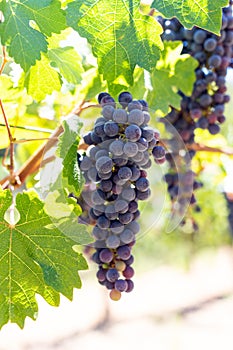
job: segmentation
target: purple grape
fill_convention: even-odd
[[[114,288],[119,291],[121,292],[125,292],[128,288],[128,284],[125,280],[121,279],[118,279],[115,283]]]
[[[134,275],[134,269],[130,266],[126,266],[125,270],[123,272],[123,276],[128,279],[131,279]]]
[[[141,130],[138,125],[136,125],[132,124],[132,125],[127,126],[125,130],[125,134],[126,138],[130,141],[133,141],[134,142],[139,140],[141,136],[142,133]]]
[[[106,275],[106,279],[110,282],[114,283],[119,277],[119,272],[114,268],[109,268],[111,269],[107,270]]]
[[[126,108],[129,103],[132,102],[133,99],[131,94],[129,92],[125,91],[119,94],[121,95],[118,96],[118,100],[120,104],[121,104],[123,108]]]
[[[125,246],[122,246],[118,248],[117,249],[117,254],[120,259],[125,260],[129,259],[129,258],[131,254],[131,250],[128,245],[123,245]]]
[[[114,256],[111,250],[107,248],[105,248],[101,250],[99,254],[99,258],[101,262],[106,263],[110,263],[112,260]]]

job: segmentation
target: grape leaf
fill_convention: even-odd
[[[27,89],[28,94],[34,98],[35,100],[40,101],[45,98],[47,94],[51,94],[55,90],[60,90],[61,86],[61,78],[59,73],[54,69],[50,65],[49,59],[46,55],[42,54],[41,56],[41,60],[36,62],[36,64],[32,67],[30,69],[25,75],[24,80],[24,84]]]
[[[48,56],[51,62],[51,65],[55,64],[55,67],[59,68],[59,70],[62,76],[70,83],[74,84],[78,84],[80,83],[82,78],[81,74],[83,73],[83,68],[81,62],[81,58],[78,54],[74,49],[74,48],[67,46],[68,47],[59,48],[55,48],[48,51]]]
[[[0,328],[9,321],[16,323],[23,329],[25,318],[28,316],[35,320],[38,309],[35,294],[39,294],[49,303],[55,306],[59,306],[59,293],[61,293],[71,300],[73,293],[73,288],[81,288],[81,281],[78,274],[78,270],[82,270],[87,268],[86,262],[82,255],[75,252],[72,248],[75,242],[62,233],[55,227],[52,229],[47,228],[51,225],[51,220],[44,210],[44,205],[40,200],[35,192],[25,192],[16,196],[16,208],[20,216],[20,220],[16,223],[10,225],[5,219],[5,213],[12,202],[12,196],[9,190],[4,191],[0,190],[0,235],[1,239],[0,254]]]
[[[198,62],[188,54],[181,54],[183,46],[181,42],[164,42],[165,48],[160,59],[157,63],[155,70],[151,73],[151,81],[153,89],[149,91],[147,99],[151,108],[162,111],[162,114],[167,114],[169,110],[169,106],[179,109],[181,97],[176,93],[180,90],[187,95],[191,95],[193,86],[195,79],[195,70],[198,66]]]
[[[0,35],[2,44],[7,46],[9,55],[14,58],[15,62],[20,64],[22,68],[26,71],[39,60],[41,56],[41,52],[46,52],[48,44],[47,45],[46,37],[52,36],[52,33],[58,33],[66,27],[66,24],[64,12],[61,8],[61,3],[57,0],[26,0],[22,1],[10,0],[9,1],[3,0],[0,4],[0,11],[2,11],[4,16],[4,22],[0,24]]]
[[[222,13],[221,8],[228,5],[229,1],[227,0],[205,0],[207,1],[197,0],[194,1],[190,0],[154,0],[151,6],[160,12],[167,18],[176,17],[182,23],[185,28],[191,29],[195,25],[204,29],[212,32],[216,34],[220,34],[221,22],[221,17]]]
[[[80,195],[84,182],[81,172],[78,165],[77,158],[77,152],[80,139],[80,132],[82,124],[76,115],[70,115],[70,117],[66,118],[63,123],[64,132],[60,137],[58,147],[56,152],[58,157],[62,158],[62,162],[63,166],[62,175],[69,185],[68,189],[70,192],[74,192],[76,196]]]
[[[94,2],[91,0],[80,1],[76,0],[68,4],[67,13],[67,23],[82,36],[85,37],[92,46],[93,53],[98,59],[99,71],[111,87],[112,83],[123,85],[133,85],[133,72],[136,64],[149,71],[153,69],[160,55],[160,51],[163,47],[160,36],[162,29],[159,23],[152,17],[141,14],[139,10],[140,6],[140,0],[126,2],[125,0],[114,0],[110,2],[107,0],[98,0]]]

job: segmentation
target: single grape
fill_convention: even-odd
[[[136,195],[135,192],[134,188],[128,187],[129,188],[124,188],[121,193],[122,198],[128,201],[128,202],[132,202],[135,198]]]
[[[101,105],[110,105],[115,106],[115,101],[110,95],[107,95],[103,96],[100,102]]]
[[[109,268],[111,269],[107,270],[106,274],[106,278],[109,282],[113,282],[114,283],[119,277],[119,271],[118,273],[117,269],[113,268]]]
[[[103,156],[109,156],[109,152],[108,151],[104,149],[100,149],[100,150],[96,152],[94,157],[95,159],[96,160]]]
[[[125,270],[126,266],[126,263],[125,262],[121,260],[117,260],[115,263],[115,268],[119,271],[121,272]]]
[[[122,122],[123,124],[127,123],[128,117],[126,110],[122,109],[116,109],[113,114],[113,120],[117,123],[121,124]]]
[[[125,155],[129,157],[134,157],[138,152],[138,145],[136,143],[129,141],[125,143],[123,149]]]
[[[127,246],[129,245],[125,245],[123,246],[122,246],[118,248],[117,249],[117,254],[120,259],[125,260],[129,259],[129,258],[131,254],[131,249]]]
[[[133,221],[131,222],[127,225],[127,229],[128,228],[132,231],[133,231],[134,234],[137,234],[140,230],[140,226],[138,222],[137,221]]]
[[[97,226],[95,226],[92,231],[92,234],[95,239],[98,240],[106,239],[107,237],[107,232],[108,234],[107,230],[101,229]]]
[[[105,134],[104,128],[105,120],[104,122],[100,122],[96,124],[95,123],[94,130],[95,134],[100,137],[104,136]]]
[[[106,277],[106,270],[105,270],[102,268],[100,268],[96,274],[98,281],[102,282],[105,281]]]
[[[138,179],[135,184],[137,190],[141,191],[143,192],[148,190],[149,188],[149,182],[146,178],[142,177]]]
[[[200,98],[199,101],[200,105],[205,108],[211,105],[212,101],[212,97],[211,96],[207,94],[203,94]]]
[[[127,201],[126,201],[122,199],[117,199],[114,205],[115,211],[117,213],[126,213],[128,210],[128,205]]]
[[[134,218],[134,214],[129,212],[127,212],[122,214],[121,215],[120,213],[118,217],[120,222],[124,225],[125,225],[131,222]]]
[[[210,134],[215,135],[219,133],[220,131],[220,127],[216,124],[210,124],[208,127],[208,129],[210,133]]]
[[[137,142],[138,150],[140,151],[144,151],[148,149],[148,142],[145,138],[141,137]]]
[[[111,221],[110,228],[111,231],[116,234],[121,234],[119,233],[123,232],[124,228],[124,225],[117,220],[113,221]]]
[[[141,136],[142,133],[140,128],[139,127],[139,126],[133,124],[128,126],[127,126],[125,130],[125,134],[126,138],[130,141],[133,141],[134,142],[139,140]]]
[[[121,242],[119,237],[115,235],[110,235],[106,240],[106,246],[111,249],[115,249],[119,247]]]
[[[128,116],[128,122],[131,124],[135,124],[139,126],[143,124],[144,122],[144,114],[141,110],[137,109],[135,109],[131,111],[130,112]]]
[[[112,121],[109,121],[104,124],[104,132],[105,132],[107,136],[111,137],[116,136],[119,132],[119,127],[117,123]]]
[[[110,293],[110,297],[113,301],[117,301],[120,300],[121,296],[121,292],[115,289],[112,289]]]
[[[134,275],[134,269],[130,266],[126,266],[125,270],[123,272],[123,276],[128,279],[131,279]]]
[[[132,242],[135,238],[135,236],[133,232],[129,229],[125,229],[120,235],[120,239],[123,244],[128,244]]]
[[[128,112],[131,112],[133,110],[142,110],[142,106],[140,102],[136,100],[131,101],[128,105]]]
[[[94,182],[98,181],[99,179],[99,177],[97,171],[95,167],[91,167],[87,172],[87,175],[88,179]]]
[[[118,96],[118,100],[120,104],[121,104],[123,108],[126,108],[129,103],[132,102],[133,99],[131,94],[128,92],[125,91],[119,94],[121,95]]]
[[[110,152],[115,156],[117,156],[117,157],[122,155],[123,154],[123,150],[124,144],[121,140],[116,140],[112,142],[109,147]]]
[[[120,179],[125,180],[129,180],[132,176],[132,172],[130,168],[125,166],[123,167],[121,167],[118,171],[117,175],[118,175]]]
[[[115,108],[111,105],[104,105],[102,109],[102,114],[104,118],[108,120],[112,120],[113,118],[113,114],[115,110]]]
[[[211,67],[216,68],[220,66],[221,64],[221,56],[215,54],[211,56],[210,56],[208,60],[208,65]]]
[[[207,36],[207,35],[206,31],[202,30],[203,29],[200,29],[196,30],[193,36],[193,40],[198,44],[202,44],[206,38]]]
[[[118,215],[118,214],[115,209],[115,206],[113,204],[109,204],[106,208],[105,211],[105,215],[109,220],[113,220],[117,219]]]
[[[140,200],[145,200],[149,198],[151,194],[151,193],[150,189],[146,189],[148,190],[141,192],[143,191],[138,191],[137,189],[136,194],[136,198]]]
[[[96,168],[98,172],[105,173],[109,173],[112,169],[113,164],[112,159],[107,156],[103,156],[98,159],[97,158],[96,164]]]
[[[102,215],[100,216],[99,216],[96,223],[99,228],[102,229],[106,229],[110,227],[110,221],[106,216]]]
[[[154,157],[154,158],[159,159],[163,158],[164,157],[166,153],[164,147],[160,146],[155,146],[152,151],[152,153]]]
[[[133,166],[130,168],[132,173],[131,180],[131,181],[135,181],[139,178],[141,174],[139,168],[137,166]]]
[[[98,94],[98,98],[96,99],[98,99],[98,103],[100,104],[103,97],[106,96],[110,96],[110,94],[106,92],[102,92]]]
[[[132,291],[134,287],[134,284],[132,280],[128,279],[126,279],[126,281],[128,285],[128,287],[126,291],[127,293]]]
[[[138,203],[135,201],[131,201],[130,203],[129,201],[128,207],[128,211],[131,213],[135,213],[138,209]]]
[[[99,189],[100,189],[104,192],[110,192],[112,188],[113,184],[111,180],[101,180],[99,184]]]
[[[152,141],[152,140],[154,137],[154,130],[152,128],[148,127],[144,127],[143,129],[142,127],[142,137],[146,139],[148,142]]]
[[[91,138],[91,132],[88,133],[83,136],[83,138],[84,142],[88,145],[92,145],[93,143],[92,139]]]
[[[92,166],[92,162],[90,158],[86,156],[84,156],[80,164],[80,168],[82,171],[86,171],[90,169]]]
[[[114,287],[116,287],[114,288],[120,292],[123,292],[127,290],[128,286],[127,282],[126,281],[122,279],[118,279],[115,283]]]
[[[204,45],[204,49],[209,52],[210,52],[214,51],[217,45],[217,41],[213,38],[207,38],[209,39],[205,40]]]
[[[132,254],[128,259],[123,262],[128,266],[133,264],[134,262],[134,257]]]
[[[101,250],[99,254],[99,258],[101,262],[106,263],[110,263],[112,260],[114,256],[112,251],[110,249],[106,248],[105,248]]]

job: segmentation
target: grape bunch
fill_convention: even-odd
[[[122,292],[131,292],[134,286],[132,279],[134,275],[132,248],[135,243],[136,236],[139,232],[140,227],[137,221],[140,216],[138,205],[139,200],[145,201],[149,198],[151,191],[146,169],[151,168],[151,155],[158,164],[165,162],[165,149],[159,144],[159,132],[148,126],[150,119],[147,102],[143,100],[134,100],[129,92],[122,92],[118,97],[120,108],[117,108],[117,102],[107,93],[100,93],[97,100],[102,108],[101,116],[96,119],[93,130],[87,133],[83,138],[88,147],[86,151],[78,159],[86,184],[81,199],[81,206],[85,209],[81,221],[93,224],[92,234],[94,241],[93,246],[95,250],[92,259],[98,266],[97,278],[100,284],[110,290],[110,299],[119,300]]]
[[[161,17],[158,18],[164,29],[163,40],[182,40],[183,44],[183,49],[182,53],[187,53],[193,56],[197,60],[199,64],[196,70],[196,78],[191,97],[186,96],[180,92],[182,99],[180,111],[173,110],[174,126],[178,128],[181,136],[185,142],[193,143],[194,137],[194,131],[196,128],[207,129],[213,135],[217,134],[220,130],[220,125],[225,121],[224,110],[224,105],[229,102],[230,96],[226,94],[226,80],[227,68],[231,66],[233,61],[233,26],[232,7],[230,6],[222,9],[222,23],[220,36],[194,26],[192,30],[185,29],[176,18],[168,20]]]
[[[227,69],[233,65],[233,28],[232,6],[231,2],[230,5],[222,9],[222,23],[220,36],[194,26],[192,30],[185,29],[176,18],[166,19],[158,16],[158,20],[165,29],[161,39],[171,41],[180,39],[183,43],[183,48],[182,53],[187,53],[193,56],[198,62],[198,66],[195,72],[196,79],[191,96],[187,96],[180,91],[181,100],[180,109],[171,108],[171,110],[166,117],[161,119],[167,130],[173,134],[171,141],[171,152],[167,154],[167,159],[170,164],[170,173],[165,175],[165,181],[167,182],[169,194],[173,202],[177,204],[179,209],[189,201],[196,211],[200,211],[200,207],[196,203],[194,191],[203,185],[195,179],[195,174],[188,169],[191,165],[191,161],[196,152],[193,146],[195,143],[195,131],[197,128],[206,129],[213,135],[217,134],[220,130],[220,126],[225,120],[224,112],[225,104],[229,102],[230,97],[227,93],[226,82]],[[177,132],[186,147],[174,147],[174,143],[177,138]],[[177,164],[181,163],[182,164],[177,170]],[[196,222],[193,229],[197,229]]]

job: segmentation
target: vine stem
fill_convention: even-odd
[[[10,182],[11,184],[14,178],[14,139],[12,135],[11,130],[4,108],[2,101],[2,99],[0,99],[0,109],[1,109],[4,120],[8,135],[10,145],[9,146],[10,159],[10,163],[7,167],[10,173]],[[3,56],[2,62],[0,68],[0,75],[2,75],[3,71],[5,66],[8,61],[7,57],[6,50],[5,46],[2,46],[2,50]],[[8,151],[7,149],[6,153],[6,155]],[[4,161],[6,157],[5,155],[4,159]]]
[[[5,65],[8,61],[6,53],[6,49],[5,46],[2,46],[3,59],[0,67],[0,75],[1,75],[4,69]]]
[[[0,101],[0,106],[4,120],[6,127],[10,144],[9,146],[10,154],[10,164],[6,167],[9,169],[11,181],[13,180],[14,176],[14,139],[11,133],[10,127],[8,121],[3,105],[1,98]],[[6,158],[5,156],[4,159]],[[7,150],[6,152],[8,152]]]
[[[211,147],[198,143],[194,143],[186,146],[190,150],[192,150],[200,152],[201,151],[212,152],[225,154],[229,156],[233,156],[233,149],[229,147],[224,149],[216,147]]]

